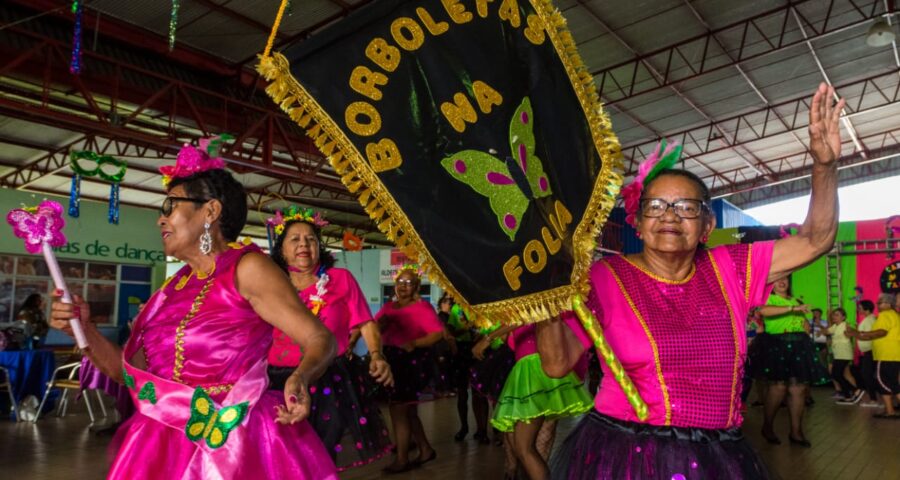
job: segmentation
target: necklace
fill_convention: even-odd
[[[321,310],[327,303],[324,298],[324,297],[327,292],[327,285],[330,279],[326,271],[324,266],[320,266],[316,274],[318,278],[315,284],[316,288],[316,292],[310,296],[308,301],[306,303],[307,308],[315,315],[318,315]],[[292,272],[299,272],[299,270],[294,267],[288,266],[288,270]]]
[[[182,276],[176,284],[174,288],[179,291],[183,289],[194,275],[195,275],[195,271],[193,269],[186,275]],[[208,273],[200,272],[196,272],[196,278],[202,280],[206,279],[214,273],[217,265],[213,262],[213,267]]]

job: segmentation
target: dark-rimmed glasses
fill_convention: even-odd
[[[199,204],[205,203],[210,200],[186,197],[168,196],[164,200],[159,208],[159,212],[160,216],[164,216],[168,217],[172,212],[175,206],[178,201],[186,201]]]
[[[644,218],[655,218],[662,217],[671,206],[676,215],[683,219],[693,219],[698,218],[707,206],[702,200],[692,199],[680,199],[673,202],[669,202],[660,198],[651,198],[642,200],[641,205],[641,213]]]

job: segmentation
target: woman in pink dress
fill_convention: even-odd
[[[418,293],[420,284],[419,275],[414,267],[404,267],[395,279],[396,300],[386,303],[375,317],[381,327],[385,356],[393,367],[395,386],[387,391],[390,413],[396,445],[396,456],[394,462],[383,470],[389,474],[404,472],[435,459],[437,454],[427,439],[418,412],[419,395],[431,383],[433,370],[432,363],[431,347],[443,337],[444,328],[431,304],[419,298]],[[409,460],[410,437],[414,437],[419,450],[418,459]]]
[[[364,465],[380,458],[391,450],[390,438],[379,409],[367,388],[369,376],[377,383],[387,386],[393,385],[391,370],[383,355],[379,330],[373,319],[364,294],[350,272],[334,266],[336,260],[321,242],[321,229],[327,222],[311,210],[291,208],[286,214],[280,213],[267,222],[275,235],[272,258],[288,275],[301,300],[334,335],[337,343],[337,355],[324,374],[309,388],[312,399],[312,411],[309,421],[341,470]],[[301,347],[286,333],[275,329],[273,346],[269,351],[270,389],[280,390],[302,359]],[[351,330],[359,330],[367,345],[369,362],[366,369],[355,368],[347,354]],[[352,440],[344,446],[341,442],[347,432]]]
[[[186,262],[151,298],[137,318],[124,351],[105,339],[91,322],[84,325],[90,346],[85,352],[99,369],[128,388],[137,411],[118,431],[113,445],[118,449],[107,477],[115,479],[222,479],[267,478],[337,479],[334,464],[306,419],[311,411],[307,385],[317,380],[334,357],[335,343],[332,335],[299,300],[283,272],[255,245],[234,243],[247,217],[246,194],[242,185],[223,169],[224,162],[188,145],[179,154],[176,166],[161,168],[167,182],[167,196],[160,209],[159,226],[165,253]],[[266,355],[272,342],[273,326],[287,333],[307,352],[281,392],[267,391]],[[52,310],[53,327],[67,329],[75,308],[56,300]],[[90,318],[88,305],[77,297],[80,318]]]
[[[765,465],[743,437],[740,398],[741,370],[746,352],[745,321],[750,308],[763,304],[770,284],[830,250],[837,231],[837,166],[841,145],[838,122],[843,101],[833,106],[834,90],[822,84],[812,98],[810,117],[810,148],[813,158],[810,214],[797,235],[771,242],[721,246],[707,250],[703,245],[716,222],[709,209],[709,190],[697,176],[684,170],[648,169],[642,166],[636,187],[626,187],[626,207],[645,246],[640,254],[609,257],[595,263],[590,270],[591,289],[586,304],[604,329],[608,342],[650,410],[647,419],[640,420],[607,366],[592,411],[584,418],[560,448],[550,465],[553,479],[755,479],[769,477]],[[538,324],[538,341],[545,371],[556,378],[567,374],[592,343],[578,323],[557,320]]]

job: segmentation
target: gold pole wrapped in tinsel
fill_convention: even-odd
[[[577,294],[572,301],[572,306],[582,325],[594,344],[598,353],[607,365],[640,420],[645,421],[648,417],[648,407],[641,397],[635,386],[627,374],[606,340],[603,331],[592,312],[587,308],[581,296]]]

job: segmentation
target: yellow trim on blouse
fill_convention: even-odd
[[[665,408],[665,426],[671,425],[671,406],[668,391],[663,377],[658,349],[656,342],[638,309],[627,292],[620,278],[606,260],[600,260],[611,273],[619,288],[633,312],[638,319],[647,337],[652,349],[657,376],[663,396]],[[695,267],[688,279],[692,278]],[[649,272],[644,272],[652,276]],[[639,269],[641,268],[634,265]]]
[[[624,256],[620,257],[634,267],[643,273],[655,280],[666,284],[677,285],[685,284],[693,278],[696,272],[696,264],[692,264],[691,270],[685,279],[681,280],[669,280],[653,273]]]
[[[735,351],[733,366],[733,374],[731,394],[729,402],[729,412],[726,427],[730,427],[733,423],[734,409],[738,380],[738,375],[740,363],[740,340],[738,333],[734,311],[727,293],[717,264],[711,252],[707,251],[708,256],[716,276],[716,278],[730,314]]]

